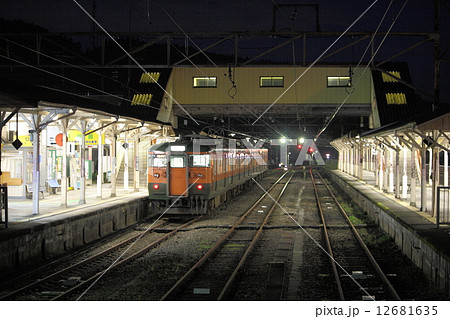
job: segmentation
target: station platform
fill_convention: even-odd
[[[51,194],[45,193],[44,198],[40,197],[39,202],[39,215],[32,215],[32,199],[16,198],[8,198],[8,204],[9,226],[12,227],[19,223],[24,223],[37,220],[41,220],[46,218],[71,212],[95,205],[99,205],[119,200],[125,197],[144,196],[148,194],[148,190],[144,187],[140,187],[139,191],[135,191],[130,187],[127,191],[122,187],[116,187],[116,197],[110,197],[111,191],[110,184],[103,184],[101,198],[97,197],[97,185],[86,186],[85,204],[80,204],[80,190],[71,190],[67,192],[67,207],[61,207],[61,195],[59,191],[57,194]],[[0,224],[0,231],[5,226]]]
[[[409,205],[409,193],[407,199],[399,199],[392,195],[381,191],[374,186],[374,177],[372,181],[370,172],[364,171],[364,181],[361,181],[354,177],[340,171],[332,171],[349,185],[351,185],[373,202],[380,203],[389,210],[398,221],[410,228],[416,233],[423,237],[438,250],[442,252],[450,258],[450,227],[447,225],[440,225],[439,230],[436,226],[436,218],[431,216],[428,212],[422,212],[419,208]],[[431,187],[427,187],[429,207],[431,206]],[[418,202],[420,202],[420,190],[417,195]]]
[[[436,226],[436,219],[428,212],[422,212],[419,208],[409,205],[409,194],[407,199],[400,199],[391,194],[386,193],[375,187],[373,173],[364,171],[364,180],[360,180],[348,174],[338,170],[330,171],[330,176],[374,221],[378,223],[380,227],[394,239],[397,245],[424,273],[436,287],[450,295],[450,226],[444,225]],[[427,187],[427,197],[429,202],[426,206],[431,207],[431,187]],[[418,191],[417,202],[420,203],[420,191]]]
[[[0,224],[0,273],[7,274],[23,267],[32,267],[44,261],[58,256],[104,237],[118,230],[131,226],[144,219],[149,218],[148,205],[148,190],[142,187],[138,192],[131,189],[116,188],[116,197],[110,197],[111,189],[108,184],[104,184],[102,198],[97,198],[97,192],[96,185],[86,187],[85,204],[80,204],[80,190],[73,190],[68,192],[67,207],[61,207],[61,194],[44,195],[39,201],[39,214],[32,215],[32,199],[8,198],[9,227],[5,228],[5,224]]]

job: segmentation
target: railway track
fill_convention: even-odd
[[[105,248],[100,252],[92,256],[86,258],[76,263],[62,268],[49,274],[47,270],[42,269],[41,273],[34,271],[30,273],[30,277],[26,283],[26,275],[21,276],[22,285],[19,287],[14,287],[13,282],[8,283],[12,285],[8,288],[4,284],[1,290],[10,292],[0,297],[0,300],[67,300],[74,299],[75,294],[79,293],[84,289],[94,282],[108,270],[122,266],[141,256],[164,241],[173,236],[180,230],[188,226],[202,218],[198,217],[176,227],[156,238],[149,238],[148,234],[152,233],[156,229],[161,230],[162,227],[172,227],[164,221],[156,224],[121,242],[110,247]]]
[[[233,285],[252,250],[255,246],[264,228],[276,206],[292,178],[295,172],[292,172],[288,178],[288,172],[286,172],[243,214],[240,218],[201,258],[162,296],[160,300],[221,300],[226,299],[231,290]],[[244,222],[252,226],[257,225],[257,229],[241,229],[237,232],[235,231],[238,226],[242,226]],[[279,193],[274,196],[273,195],[268,196],[269,193]],[[275,202],[272,197],[276,197]]]
[[[399,296],[374,258],[329,186],[319,173],[311,169],[310,174],[319,211],[323,226],[326,248],[331,264],[340,300],[400,300]]]

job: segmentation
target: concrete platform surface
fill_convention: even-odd
[[[61,195],[59,191],[57,194],[45,194],[44,198],[40,197],[39,202],[39,215],[32,215],[32,199],[12,198],[8,198],[8,212],[9,228],[13,228],[17,224],[47,219],[50,217],[69,213],[73,213],[78,210],[97,205],[101,205],[129,197],[134,197],[145,196],[148,192],[147,188],[142,188],[138,191],[128,190],[118,187],[116,189],[116,197],[110,197],[111,191],[109,184],[104,184],[102,198],[97,198],[97,189],[96,185],[88,186],[86,188],[85,204],[80,204],[80,190],[72,190],[67,192],[67,207],[61,207]],[[4,211],[0,220],[5,221]],[[1,224],[0,231],[6,226]]]
[[[450,260],[450,227],[447,225],[441,225],[438,229],[436,226],[436,220],[430,213],[421,211],[417,208],[409,205],[409,201],[399,199],[376,188],[369,182],[362,181],[341,171],[336,170],[331,173],[333,173],[360,192],[364,196],[388,213],[396,220],[406,228],[407,228],[421,237],[438,251],[446,256]]]

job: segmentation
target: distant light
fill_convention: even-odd
[[[204,188],[202,184],[198,184],[197,187],[198,190],[202,190]]]
[[[330,156],[332,156],[328,153],[324,155],[327,157],[325,158],[330,159]]]
[[[233,137],[237,134],[234,133],[230,133],[229,136]]]
[[[281,137],[280,142],[284,144],[285,142],[286,144],[286,138],[282,138]]]
[[[304,138],[302,137],[298,139],[298,142],[301,144],[305,143],[304,142]]]
[[[156,191],[157,190],[159,189],[159,185],[158,184],[154,184],[153,187]]]
[[[170,148],[171,151],[179,151],[184,152],[186,150],[186,146],[184,145],[172,145]]]

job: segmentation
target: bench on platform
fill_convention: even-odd
[[[33,189],[33,185],[31,184],[26,184],[26,198],[32,198]],[[42,198],[44,198],[44,195],[45,187],[39,187],[39,193],[42,194]]]
[[[48,186],[50,187],[52,194],[56,194],[57,190],[61,191],[61,187],[60,185],[56,179],[50,179],[52,180],[48,180]]]

